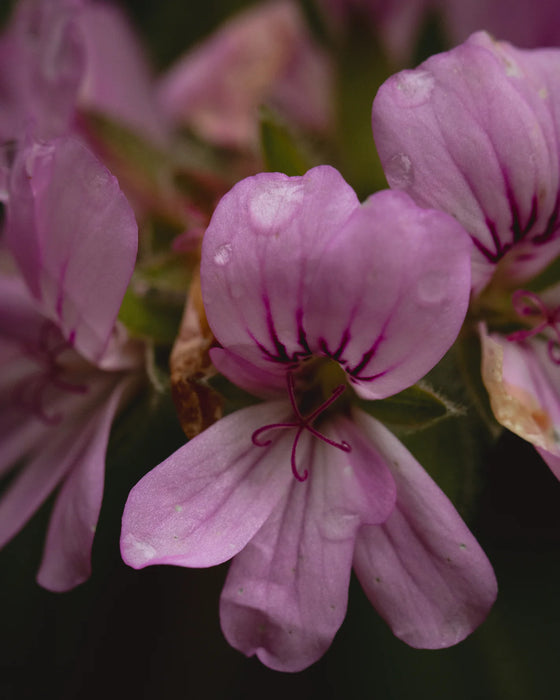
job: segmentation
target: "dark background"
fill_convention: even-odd
[[[276,673],[230,649],[220,633],[217,602],[228,565],[206,570],[154,567],[141,571],[130,570],[120,560],[118,546],[120,515],[129,489],[145,473],[184,441],[168,398],[154,408],[147,401],[123,418],[113,432],[107,471],[106,496],[94,546],[92,579],[69,594],[51,594],[34,584],[49,511],[50,502],[0,554],[1,700],[53,699],[62,700],[202,698],[250,700],[254,698],[408,700],[537,700],[556,696],[558,689],[560,606],[560,485],[531,447],[508,432],[487,452],[481,472],[480,492],[469,523],[494,565],[500,588],[498,600],[485,623],[463,643],[443,651],[415,651],[394,638],[353,579],[347,617],[329,652],[310,669],[296,674]],[[187,47],[211,31],[229,12],[245,3],[220,0],[189,2],[137,0],[128,4],[131,17],[146,46],[155,69],[162,69]]]

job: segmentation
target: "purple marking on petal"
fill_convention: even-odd
[[[63,338],[57,326],[51,321],[46,321],[41,327],[36,344],[28,343],[24,344],[22,348],[23,353],[37,363],[39,367],[38,371],[31,375],[26,377],[13,388],[11,399],[13,404],[19,408],[30,412],[47,425],[56,425],[61,421],[63,416],[59,413],[49,414],[45,406],[46,400],[45,394],[49,387],[53,387],[63,392],[78,394],[85,394],[88,390],[87,385],[74,383],[64,379],[65,367],[60,364],[59,356],[67,350],[72,349],[73,339],[67,340]]]
[[[560,210],[560,192],[557,196],[554,208],[549,218],[544,232],[536,236],[532,239],[532,242],[538,245],[548,242],[559,228],[559,222],[558,222]]]

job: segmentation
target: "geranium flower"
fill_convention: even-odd
[[[0,114],[0,142],[21,138],[31,122],[38,138],[49,139],[79,131],[75,113],[81,109],[109,115],[156,142],[165,140],[165,121],[157,108],[149,70],[141,48],[121,11],[105,3],[86,0],[20,0],[6,29],[0,37],[0,61],[10,70],[4,70],[0,78],[0,96],[3,108]]]
[[[560,253],[560,120],[560,97],[556,77],[560,64],[559,49],[519,50],[480,31],[454,50],[430,58],[414,71],[404,71],[390,78],[380,89],[373,105],[373,132],[390,186],[408,192],[421,206],[436,207],[453,215],[469,232],[473,241],[473,310],[490,323],[498,315],[523,327],[517,333],[495,333],[482,324],[483,376],[497,420],[536,446],[555,473],[559,475],[560,441],[560,368],[558,364],[558,292],[552,290],[541,296],[525,287]]]
[[[331,103],[332,79],[326,55],[314,44],[306,29],[304,19],[296,3],[291,0],[274,0],[246,10],[228,22],[207,40],[181,57],[160,80],[159,99],[163,111],[176,123],[187,126],[212,143],[231,148],[253,148],[258,141],[258,108],[264,103],[270,104],[302,127],[315,131],[325,131],[331,124],[333,116]]]
[[[234,383],[266,401],[228,415],[188,443],[142,479],[131,492],[124,513],[121,545],[124,561],[137,569],[153,563],[205,568],[234,558],[221,598],[220,613],[223,632],[232,646],[278,670],[297,671],[314,662],[326,651],[345,615],[351,564],[370,599],[399,637],[415,647],[444,647],[460,641],[482,621],[494,599],[497,587],[490,564],[452,505],[398,440],[384,427],[356,406],[357,399],[382,399],[411,385],[439,360],[456,336],[466,311],[470,279],[468,239],[459,225],[444,213],[419,210],[405,194],[379,192],[362,205],[336,170],[322,165],[299,177],[263,173],[239,182],[219,203],[203,241],[201,279],[208,321],[221,346],[211,351],[215,366]]]
[[[0,498],[0,546],[12,538],[56,487],[61,487],[52,512],[43,559],[38,575],[39,584],[51,590],[64,591],[89,578],[91,548],[102,499],[106,447],[113,417],[141,379],[142,349],[128,340],[123,329],[115,325],[119,307],[134,266],[137,246],[137,228],[134,216],[115,179],[78,140],[60,139],[46,143],[28,142],[15,158],[9,185],[5,237],[18,269],[0,276],[0,361],[2,365],[0,436],[0,475],[19,468]]]

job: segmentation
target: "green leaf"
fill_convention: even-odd
[[[157,343],[172,344],[177,334],[181,318],[182,308],[169,303],[153,289],[149,289],[143,294],[134,293],[134,284],[126,290],[119,314],[119,319],[125,326],[132,336],[149,339]]]
[[[423,383],[419,383],[393,396],[382,400],[372,401],[359,400],[360,408],[372,416],[396,429],[405,430],[418,430],[434,423],[444,418],[461,413],[461,408],[439,394]]]
[[[560,256],[551,262],[545,269],[526,285],[526,288],[535,292],[539,292],[559,283],[560,281]]]
[[[266,169],[271,172],[281,172],[291,176],[303,175],[312,167],[293,135],[286,125],[282,124],[269,108],[261,107],[260,130],[261,147]]]

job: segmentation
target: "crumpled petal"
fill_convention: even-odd
[[[357,409],[352,416],[390,466],[397,485],[397,502],[394,510],[386,522],[377,526],[363,526],[358,534],[354,559],[354,569],[369,599],[391,628],[395,635],[413,647],[424,648],[442,648],[458,643],[474,630],[485,618],[496,597],[497,585],[491,565],[477,542],[449,500],[401,443],[379,423]]]
[[[470,283],[469,238],[452,218],[440,212],[420,210],[403,192],[379,192],[360,207],[353,191],[333,168],[319,165],[301,178],[266,172],[238,183],[220,202],[204,237],[201,268],[202,289],[208,321],[217,339],[228,350],[258,368],[273,371],[274,365],[291,366],[310,355],[332,357],[346,370],[359,393],[368,398],[381,398],[402,390],[424,375],[443,355],[457,335],[466,312]]]
[[[394,483],[386,465],[371,452],[348,420],[338,419],[320,428],[332,439],[351,436],[352,453],[342,452],[306,433],[302,435],[298,449],[299,458],[310,474],[303,484],[293,479],[285,495],[266,522],[232,563],[221,597],[220,614],[222,629],[230,644],[247,655],[256,654],[261,661],[275,670],[298,671],[312,664],[326,651],[345,616],[350,572],[356,533],[362,522],[383,522],[393,509],[395,496]]]
[[[98,362],[109,341],[121,303],[135,263],[137,247],[137,225],[133,213],[116,180],[83,144],[70,138],[60,138],[46,145],[30,144],[18,154],[13,169],[7,213],[6,239],[33,295],[40,300],[43,312],[58,325],[66,338],[80,353],[93,362]]]
[[[37,577],[37,582],[48,590],[60,592],[69,590],[88,579],[91,573],[91,551],[103,494],[106,449],[113,420],[124,393],[131,381],[130,377],[118,383],[111,394],[92,417],[84,431],[87,438],[82,444],[82,450],[76,457],[58,496],[50,518],[43,558]]]
[[[493,412],[498,422],[536,447],[556,474],[554,456],[560,459],[560,367],[549,359],[546,340],[532,339],[522,342],[510,342],[505,337],[495,333],[489,334],[482,325],[480,331],[482,347],[482,377],[489,396]]]
[[[373,105],[373,132],[390,187],[407,191],[420,205],[440,209],[454,215],[473,237],[473,287],[479,292],[487,283],[496,265],[515,243],[510,273],[526,280],[560,252],[560,243],[556,234],[559,221],[559,139],[560,125],[554,86],[560,63],[560,50],[523,51],[495,41],[487,33],[479,32],[457,48],[430,58],[415,70],[402,72],[390,78],[379,89]]]
[[[186,444],[144,477],[131,491],[124,510],[121,540],[121,552],[125,562],[136,569],[156,563],[205,568],[228,560],[243,548],[269,516],[293,479],[290,463],[293,430],[277,430],[270,433],[271,445],[264,447],[254,445],[251,438],[254,431],[266,425],[290,420],[291,407],[283,401],[248,407],[225,417]]]

